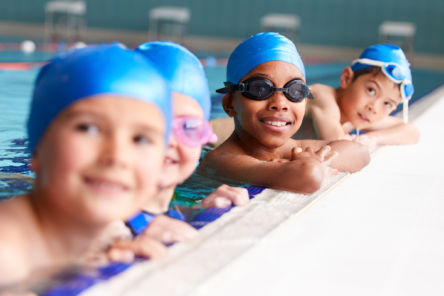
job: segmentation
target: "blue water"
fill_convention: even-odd
[[[27,143],[25,125],[29,107],[33,82],[38,70],[38,68],[24,71],[0,70],[0,179],[0,199],[22,193],[30,188],[32,181],[32,174],[29,168],[29,155],[26,149]],[[338,87],[340,73],[347,64],[339,63],[328,63],[330,64],[306,65],[307,77],[307,84],[322,83]],[[444,72],[426,70],[422,69],[413,69],[413,79],[415,86],[415,92],[412,102],[413,102],[444,83]],[[204,196],[221,183],[194,175],[180,189],[181,195],[194,199]],[[216,89],[222,87],[225,76],[225,67],[215,66],[205,68],[211,91],[214,95]],[[10,61],[36,61],[48,59],[49,53],[39,53],[35,56],[24,55],[23,53],[4,53]],[[220,103],[220,96],[213,96],[212,118],[226,117]],[[0,55],[0,63],[6,57]]]

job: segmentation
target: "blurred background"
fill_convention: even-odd
[[[349,61],[357,56],[362,49],[372,44],[387,40],[401,44],[408,53],[413,63],[419,66],[444,69],[444,40],[442,36],[444,29],[444,0],[375,0],[371,1],[357,0],[226,0],[222,1],[210,0],[87,0],[80,1],[14,0],[1,0],[0,5],[0,41],[17,41],[28,39],[38,43],[45,40],[56,41],[73,40],[91,43],[118,40],[131,47],[148,40],[157,39],[174,39],[167,37],[176,36],[180,42],[192,49],[203,54],[207,53],[217,57],[226,57],[233,48],[242,40],[253,34],[263,30],[277,31],[288,34],[298,45],[304,59],[328,59]]]

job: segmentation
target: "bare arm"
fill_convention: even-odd
[[[419,141],[420,134],[417,128],[411,123],[404,123],[402,119],[396,117],[390,116],[385,118],[376,124],[370,129],[366,130],[365,134],[359,137],[359,141],[369,146],[380,145],[398,145],[415,144]]]
[[[214,151],[207,154],[201,163],[199,168],[200,172],[218,178],[232,179],[250,184],[301,193],[312,193],[320,188],[324,175],[324,169],[320,161],[311,157],[301,157],[294,160],[270,161],[263,161],[244,154],[240,154],[225,152],[220,153]]]
[[[309,104],[309,110],[313,120],[313,124],[317,134],[320,139],[327,140],[347,139],[349,136],[344,131],[340,122],[340,111],[335,98],[335,92],[334,88],[320,84],[316,84],[310,87],[312,91],[314,98]]]

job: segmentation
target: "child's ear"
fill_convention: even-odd
[[[348,66],[343,69],[343,70],[340,77],[340,87],[344,89],[348,87],[351,83],[353,80],[354,74],[352,69]]]
[[[37,172],[40,168],[40,162],[37,155],[38,154],[37,150],[36,150],[31,158],[30,163],[30,167],[33,172]]]
[[[232,93],[227,93],[222,99],[222,105],[224,110],[230,117],[234,117],[236,113],[234,109],[233,101],[233,97]]]

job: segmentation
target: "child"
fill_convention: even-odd
[[[235,129],[230,138],[212,152],[208,153],[201,163],[200,170],[204,173],[219,178],[230,178],[251,184],[304,193],[311,193],[319,188],[326,172],[331,168],[343,171],[355,172],[365,166],[369,161],[368,149],[359,144],[348,141],[337,141],[328,143],[314,140],[297,141],[290,138],[299,129],[305,112],[306,98],[311,96],[310,91],[305,83],[305,73],[304,66],[294,44],[282,35],[268,32],[256,34],[243,42],[233,51],[228,62],[226,87],[217,91],[226,94],[222,101],[224,109],[230,117],[234,117]]]
[[[168,136],[171,117],[170,92],[162,76],[140,53],[125,49],[116,43],[69,52],[54,59],[40,70],[35,83],[28,124],[29,149],[32,154],[31,166],[36,176],[33,189],[28,193],[3,202],[0,207],[0,285],[10,284],[22,280],[33,271],[50,266],[62,266],[79,262],[89,249],[96,246],[96,241],[113,221],[126,219],[133,214],[155,194],[159,182],[158,176],[162,169],[165,140]]]
[[[166,177],[162,182],[160,192],[145,204],[144,208],[147,221],[156,216],[145,230],[141,229],[138,237],[144,237],[148,236],[167,243],[189,240],[197,235],[197,231],[187,224],[179,220],[170,218],[159,214],[168,214],[168,209],[177,185],[183,183],[194,171],[198,163],[201,152],[201,146],[217,140],[208,122],[210,114],[211,104],[207,80],[202,66],[198,59],[189,51],[181,45],[167,41],[156,41],[142,44],[137,49],[153,63],[165,77],[172,90],[173,115],[172,130],[165,159]],[[222,185],[202,201],[201,206],[206,208],[213,207],[226,207],[233,204],[243,205],[249,202],[248,192],[245,188],[233,187],[226,185]],[[131,261],[134,255],[145,255],[141,249],[142,242],[123,240],[115,244],[110,252],[110,257],[117,261]]]
[[[307,110],[312,119],[315,130],[319,138],[324,140],[345,139],[351,139],[349,133],[354,129],[365,132],[365,134],[358,137],[358,141],[372,148],[377,145],[412,144],[417,143],[419,136],[419,132],[412,124],[407,122],[407,113],[408,101],[413,95],[412,79],[409,64],[402,50],[398,46],[387,44],[379,44],[371,46],[364,50],[359,58],[352,63],[351,67],[344,68],[340,77],[340,86],[336,89],[326,85],[318,84],[310,86],[315,99],[309,102]],[[404,107],[404,120],[390,115],[401,102]]]
[[[211,102],[207,79],[202,66],[197,57],[181,45],[166,41],[144,43],[136,49],[141,52],[155,65],[168,81],[172,90],[173,114],[172,132],[166,156],[166,163],[168,172],[167,177],[163,185],[163,189],[158,196],[158,201],[161,207],[156,210],[154,206],[147,206],[153,211],[166,211],[177,185],[183,183],[193,172],[198,164],[201,152],[201,146],[208,143],[215,142],[217,138],[208,122],[211,109]],[[204,207],[223,206],[228,206],[232,204],[241,205],[249,201],[246,189],[223,185],[201,202]]]

